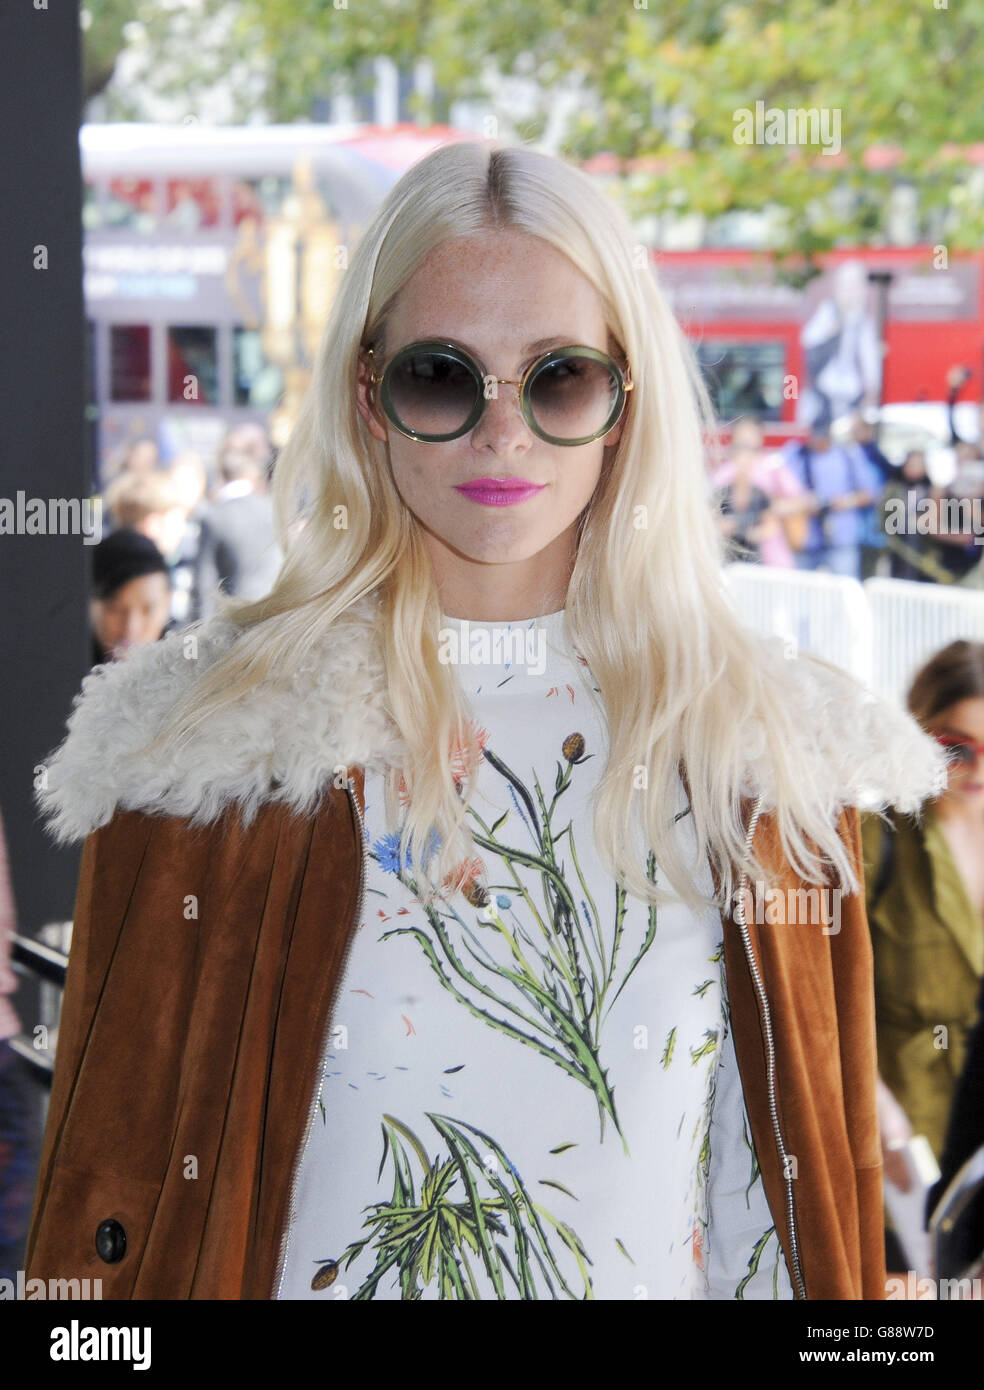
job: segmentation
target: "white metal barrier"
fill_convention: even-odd
[[[939,585],[899,580],[873,578],[865,582],[864,589],[871,610],[874,634],[873,689],[902,701],[916,670],[939,649],[959,638],[984,642],[984,592]]]
[[[742,620],[755,630],[790,642],[795,650],[811,651],[846,668],[878,693],[901,703],[916,669],[936,651],[959,637],[984,642],[984,592],[947,586],[879,578],[868,579],[863,585],[852,579],[820,572],[778,569],[755,564],[737,563],[726,566],[725,574],[734,605]]]
[[[757,564],[736,563],[726,566],[725,573],[736,610],[746,624],[764,635],[778,636],[798,650],[815,653],[847,669],[870,685],[872,644],[871,615],[861,584],[852,579],[818,572],[771,568]]]

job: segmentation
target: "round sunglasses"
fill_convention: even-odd
[[[566,447],[587,444],[611,430],[623,414],[628,392],[634,388],[630,376],[609,354],[580,344],[551,349],[537,358],[517,381],[489,375],[480,361],[458,345],[440,340],[426,340],[407,345],[395,353],[381,371],[371,371],[370,382],[380,385],[380,402],[387,417],[399,432],[416,441],[433,443],[451,441],[471,431],[481,419],[488,400],[496,398],[499,384],[518,386],[521,412],[531,431],[544,441]],[[373,347],[366,349],[372,368],[378,366]]]

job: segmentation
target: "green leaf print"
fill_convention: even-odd
[[[588,760],[584,737],[575,731],[564,738],[553,791],[549,801],[536,775],[530,788],[491,748],[483,746],[484,762],[505,781],[517,817],[534,843],[528,848],[502,839],[512,813],[508,811],[491,826],[469,805],[474,843],[504,866],[509,881],[484,887],[472,879],[462,896],[478,915],[474,924],[446,896],[423,908],[429,929],[416,926],[394,928],[383,937],[409,935],[416,939],[443,988],[485,1023],[549,1059],[595,1094],[602,1139],[609,1117],[629,1152],[619,1121],[613,1088],[601,1059],[602,1022],[655,939],[658,909],[649,906],[646,929],[627,966],[623,963],[626,892],[616,885],[613,929],[607,932],[581,867],[571,823],[559,825],[559,807],[572,782],[575,768]],[[424,896],[409,864],[385,864],[419,900]],[[519,870],[532,870],[540,888],[536,896]],[[655,883],[656,865],[652,852],[647,857],[647,877]],[[561,855],[566,837],[571,872]],[[505,951],[493,952],[493,937]]]
[[[504,1150],[487,1133],[461,1120],[430,1113],[426,1117],[447,1147],[449,1157],[432,1162],[419,1138],[409,1127],[391,1115],[383,1115],[383,1155],[379,1172],[380,1180],[389,1158],[393,1169],[392,1199],[367,1206],[363,1238],[349,1245],[337,1260],[319,1260],[317,1264],[349,1268],[368,1246],[375,1252],[375,1265],[353,1296],[356,1301],[372,1300],[384,1276],[391,1272],[398,1279],[403,1300],[419,1300],[425,1288],[435,1285],[439,1299],[480,1300],[475,1261],[484,1269],[499,1300],[513,1287],[523,1299],[555,1298],[594,1299],[588,1266],[592,1263],[575,1231],[533,1199]],[[572,1256],[578,1277],[570,1282],[561,1267],[550,1232]],[[575,1199],[560,1183],[540,1180]],[[419,1172],[419,1193],[415,1182],[413,1159]]]
[[[748,1128],[747,1118],[743,1117],[743,1141],[750,1154],[750,1174],[748,1183],[745,1190],[746,1204],[750,1206],[749,1195],[756,1182],[760,1180],[761,1173],[758,1158]]]
[[[775,1235],[775,1226],[768,1228],[757,1241],[748,1262],[748,1271],[736,1287],[735,1299],[743,1299],[745,1289],[758,1272],[763,1254],[770,1241]],[[777,1278],[778,1274],[778,1263],[773,1277],[774,1297],[778,1296]]]
[[[704,1033],[704,1042],[697,1047],[690,1049],[692,1064],[696,1065],[700,1060],[714,1051],[717,1046],[718,1033],[716,1029],[707,1029]]]
[[[565,1185],[558,1181],[553,1179],[538,1179],[540,1185],[552,1187],[558,1190],[567,1196],[571,1197],[575,1201],[579,1200]]]

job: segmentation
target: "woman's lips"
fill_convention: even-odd
[[[541,491],[545,485],[538,485],[523,479],[515,478],[505,479],[481,478],[464,485],[457,486],[456,490],[472,500],[488,506],[507,506],[517,504]]]

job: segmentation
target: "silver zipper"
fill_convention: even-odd
[[[805,1300],[807,1296],[801,1265],[795,1215],[795,1199],[789,1161],[779,1122],[776,1097],[776,1078],[775,1051],[770,1008],[764,986],[754,954],[745,918],[745,888],[747,884],[747,873],[743,866],[734,919],[741,933],[746,956],[758,999],[760,1016],[765,1038],[767,1057],[767,1081],[769,1105],[773,1131],[785,1174],[787,1213],[794,1279],[797,1286],[797,1297]],[[746,835],[745,852],[746,863],[751,853],[751,847],[765,794],[760,794],[755,804]]]
[[[295,1156],[291,1178],[286,1223],[282,1236],[274,1280],[274,1299],[281,1295],[290,1245],[292,1221],[299,1172],[328,1065],[327,1044],[334,1006],[355,937],[355,931],[361,919],[366,880],[366,840],[364,820],[351,777],[345,785],[355,812],[360,831],[360,887],[355,921],[351,924],[329,1004],[321,1041],[322,1066],[314,1087],[303,1138]]]

